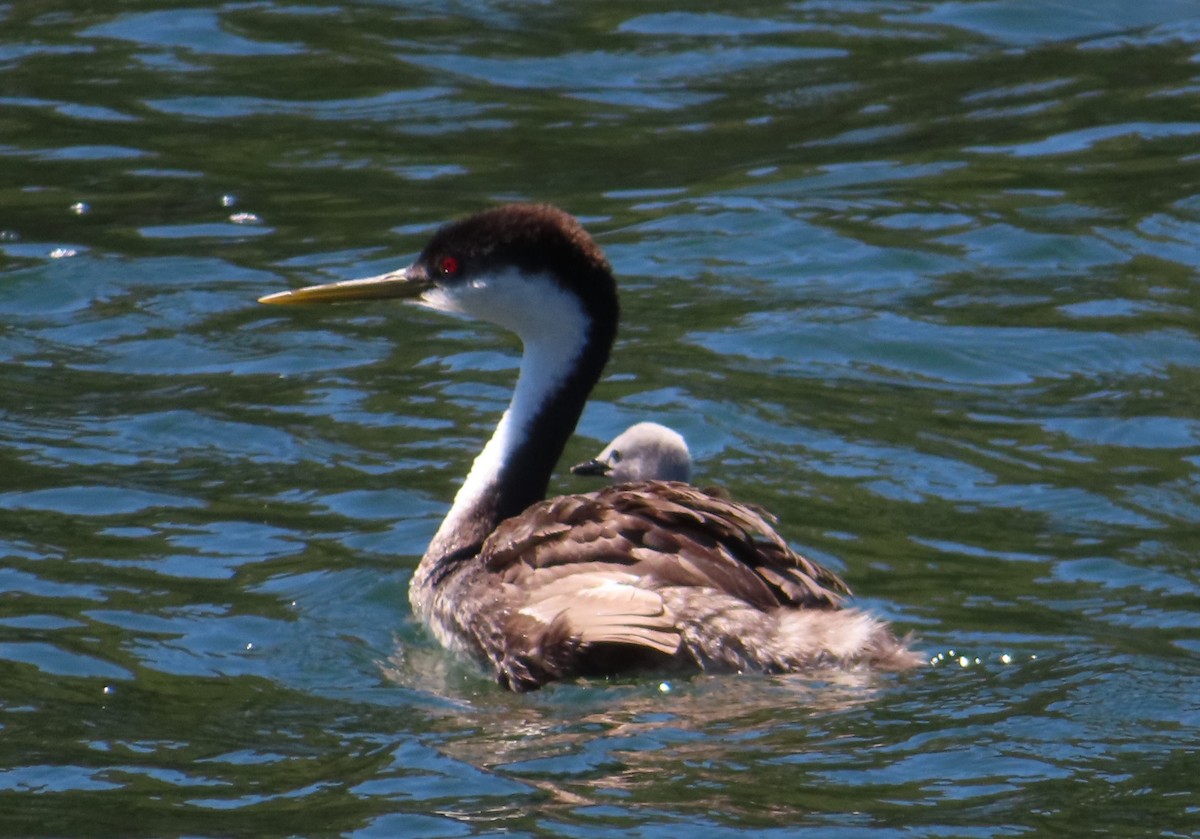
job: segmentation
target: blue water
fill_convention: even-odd
[[[1195,835],[1200,829],[1200,283],[1200,14],[1193,3],[876,2],[775,4],[231,3],[189,8],[134,0],[106,10],[40,3],[0,5],[0,835],[23,836],[858,836]],[[685,433],[699,476],[775,513],[795,547],[843,573],[863,606],[916,634],[930,667],[905,676],[648,678],[563,684],[515,697],[438,648],[414,623],[405,595],[411,570],[508,397],[519,347],[497,330],[398,305],[294,311],[257,306],[257,296],[297,285],[367,275],[405,264],[439,222],[509,199],[552,201],[580,216],[607,252],[621,281],[624,323],[612,361],[563,459],[578,462],[631,422],[654,417]],[[561,469],[553,492],[588,488]]]

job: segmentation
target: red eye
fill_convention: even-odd
[[[447,276],[456,274],[460,267],[459,260],[453,256],[445,256],[441,258],[439,268],[441,273]]]

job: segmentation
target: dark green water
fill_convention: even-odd
[[[202,8],[159,3],[0,3],[0,835],[696,836],[1191,836],[1200,830],[1200,8],[1193,3],[900,2],[693,4],[231,3]],[[841,569],[864,605],[919,635],[932,667],[901,678],[802,679],[723,676],[566,685],[513,697],[436,648],[413,624],[405,593],[410,571],[508,396],[518,347],[495,330],[397,306],[284,312],[255,305],[257,296],[295,285],[370,274],[404,264],[436,223],[510,198],[552,201],[585,218],[621,276],[625,324],[611,364],[565,457],[575,463],[631,422],[655,416],[690,440],[701,476],[777,513],[796,547]],[[586,487],[563,473],[555,491]]]

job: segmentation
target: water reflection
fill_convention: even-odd
[[[459,666],[446,667],[445,658],[428,651],[424,667],[410,659],[392,659],[384,668],[385,677],[402,685],[417,681],[437,696],[458,696],[454,704],[441,710],[437,726],[441,750],[450,757],[535,786],[562,807],[603,804],[614,795],[654,789],[667,777],[695,774],[694,782],[734,761],[777,757],[779,739],[791,736],[815,749],[814,737],[826,715],[867,707],[893,686],[896,678],[842,670],[810,676],[658,676],[614,684],[584,682],[551,686],[526,701],[507,696]]]

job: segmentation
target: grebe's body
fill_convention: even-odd
[[[472,467],[414,574],[409,594],[414,610],[444,645],[489,664],[500,683],[516,691],[535,688],[551,680],[666,665],[777,672],[859,664],[897,670],[920,662],[881,621],[841,604],[849,590],[835,574],[793,552],[759,511],[680,482],[648,481],[611,486],[596,492],[544,500],[549,478],[607,360],[618,322],[617,288],[605,256],[574,218],[548,205],[508,205],[448,225],[437,232],[411,267],[379,277],[300,289],[263,298],[272,303],[411,298],[428,307],[487,320],[517,333],[525,347],[512,401]]]

